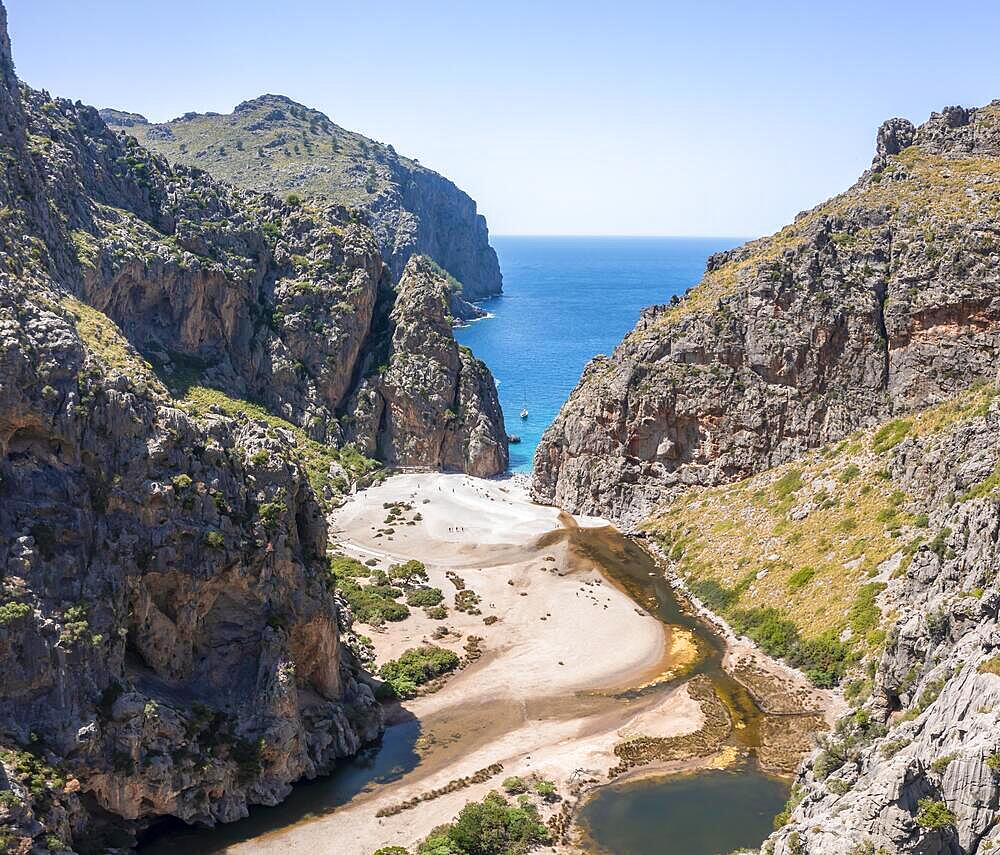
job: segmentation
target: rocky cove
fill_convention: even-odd
[[[481,614],[466,616],[454,610],[445,622],[450,634],[433,631],[442,624],[417,615],[372,635],[380,662],[419,642],[459,649],[472,632],[482,639],[483,656],[432,693],[388,712],[384,741],[326,781],[301,785],[281,807],[256,810],[247,821],[209,831],[176,831],[152,839],[140,852],[262,852],[316,849],[324,839],[340,838],[342,852],[369,854],[372,842],[410,847],[472,800],[512,779],[541,776],[555,784],[557,793],[541,807],[559,849],[613,844],[615,828],[575,824],[577,805],[607,798],[604,788],[628,802],[633,787],[648,792],[650,777],[670,773],[665,786],[717,784],[720,773],[739,799],[741,788],[764,782],[766,829],[787,798],[788,777],[821,729],[832,698],[746,645],[728,643],[681,601],[648,551],[600,520],[579,520],[530,504],[517,480],[479,481],[458,475],[395,476],[349,501],[332,519],[340,547],[349,555],[384,566],[407,557],[425,561],[431,586],[449,587],[456,576],[479,597]],[[421,510],[417,526],[397,527],[391,543],[377,536],[385,505],[404,501]],[[760,844],[760,815],[755,822],[732,824],[733,847]],[[701,845],[696,827],[686,832],[686,853],[713,853],[711,831]],[[651,815],[647,819],[661,834],[669,831]],[[711,830],[707,815],[693,824]],[[473,784],[448,786],[472,777]]]
[[[546,411],[560,410],[539,441],[529,481],[509,477],[508,431],[492,371],[454,331],[501,291],[500,267],[476,203],[443,176],[285,96],[261,95],[225,114],[192,112],[164,124],[54,96],[18,80],[0,1],[0,838],[0,850],[17,855],[154,851],[334,851],[348,855],[509,855],[534,848],[704,852],[759,846],[763,855],[982,855],[1000,846],[1000,103],[945,107],[920,124],[893,117],[876,130],[874,158],[853,185],[766,238],[713,245],[700,282],[640,312],[601,312],[607,263],[589,267],[590,320],[637,322],[608,356],[581,344],[587,324],[566,323],[556,298],[526,311],[560,327],[590,361],[568,398],[547,388]],[[524,366],[548,343],[537,329],[517,341]],[[724,826],[713,804],[732,805]],[[484,845],[484,829],[508,838]]]

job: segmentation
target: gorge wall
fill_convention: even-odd
[[[537,499],[577,512],[601,514],[631,525],[686,487],[737,480],[889,416],[939,401],[979,379],[994,379],[1000,339],[1000,289],[996,224],[1000,203],[1000,102],[978,109],[948,108],[918,128],[903,120],[888,121],[879,132],[876,161],[850,190],[803,214],[777,234],[712,257],[702,282],[673,304],[649,308],[612,356],[593,359],[536,453],[533,487]]]
[[[416,255],[396,283],[369,228],[351,212],[229,187],[195,168],[171,163],[107,127],[96,110],[34,90],[17,80],[0,2],[0,656],[0,848],[10,852],[103,852],[130,845],[134,834],[164,815],[206,824],[245,816],[249,805],[277,803],[296,780],[324,773],[382,732],[382,717],[366,677],[340,639],[351,617],[338,601],[328,563],[325,513],[345,492],[377,474],[379,464],[362,451],[396,464],[494,474],[506,468],[506,438],[492,376],[452,339],[446,298],[454,286],[437,265]]]
[[[850,710],[801,768],[777,830],[763,845],[761,855],[972,855],[1000,846],[1000,588],[1000,242],[1000,101],[977,109],[947,108],[918,127],[896,118],[881,126],[873,165],[849,191],[803,214],[779,233],[711,258],[703,281],[671,304],[649,308],[611,357],[594,358],[537,451],[533,481],[535,497],[576,512],[604,515],[656,539],[673,572],[695,595],[774,655],[802,668],[818,685],[842,685]]]

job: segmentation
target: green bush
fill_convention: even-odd
[[[827,790],[836,795],[842,795],[850,790],[850,784],[846,781],[840,778],[831,778],[826,781]]]
[[[792,648],[786,657],[789,664],[802,670],[814,685],[823,688],[832,688],[839,684],[847,664],[851,658],[850,646],[839,641],[831,632],[816,639],[800,640]]]
[[[747,636],[770,655],[777,657],[785,657],[798,640],[798,633],[794,623],[784,617],[779,610],[772,607],[763,608],[756,608],[736,610],[730,616],[730,622],[737,633]]]
[[[840,473],[839,480],[843,483],[849,483],[860,474],[861,470],[856,464],[850,464]]]
[[[733,590],[728,589],[711,579],[691,580],[688,584],[693,595],[712,611],[719,612],[724,612],[732,606],[738,597],[737,593]]]
[[[803,484],[802,479],[802,470],[794,469],[788,472],[775,482],[773,489],[778,499],[783,499],[787,498],[802,488]]]
[[[214,530],[210,530],[204,534],[204,542],[209,548],[216,549],[223,549],[225,544],[224,538],[221,532]]]
[[[789,823],[792,813],[805,798],[806,792],[804,788],[797,784],[794,784],[784,807],[773,819],[773,826],[776,831]]]
[[[877,454],[881,454],[892,449],[902,441],[909,433],[912,425],[908,419],[895,419],[885,424],[873,435],[872,442],[873,451]]]
[[[534,847],[550,842],[549,831],[542,822],[537,809],[531,804],[512,804],[498,792],[491,792],[479,803],[467,804],[452,823],[437,828],[418,848],[419,855],[521,855]]]
[[[794,572],[789,578],[787,583],[787,587],[791,592],[795,592],[806,586],[817,573],[816,569],[810,566],[805,566]]]
[[[875,602],[877,597],[887,586],[883,583],[869,583],[859,589],[849,611],[848,618],[852,631],[857,638],[862,638],[878,626],[882,616],[880,610]]]
[[[826,750],[822,750],[816,757],[813,763],[813,773],[818,780],[824,780],[830,775],[841,768],[845,762],[844,758]]]
[[[329,558],[329,568],[335,582],[343,579],[364,578],[370,574],[370,569],[357,560],[341,554],[335,554]]]
[[[425,613],[427,617],[433,620],[444,620],[448,614],[447,608],[443,605],[436,605],[425,609]]]
[[[546,799],[553,797],[556,793],[556,787],[553,782],[546,780],[540,780],[535,783],[534,787],[535,793]]]
[[[425,565],[421,562],[416,560],[410,560],[404,563],[392,565],[389,570],[389,577],[406,585],[417,585],[426,583],[429,579]]]
[[[526,782],[520,777],[513,776],[505,779],[502,784],[504,791],[511,795],[516,795],[526,793],[528,788]]]
[[[370,625],[380,625],[386,622],[396,622],[404,620],[411,615],[407,605],[397,602],[393,597],[393,593],[398,596],[398,589],[381,586],[361,586],[352,579],[344,579],[336,586],[348,603],[355,618]]]
[[[389,586],[391,581],[389,575],[383,570],[379,568],[375,568],[369,572],[368,578],[372,585],[377,586]]]
[[[404,698],[413,696],[417,687],[437,677],[455,670],[461,662],[458,655],[444,648],[428,645],[423,647],[407,649],[398,659],[387,662],[380,668],[379,676],[391,686],[398,697]]]
[[[412,590],[407,593],[406,600],[408,605],[416,607],[431,607],[439,605],[444,599],[444,596],[440,589],[428,587],[420,587]]]
[[[954,752],[949,754],[943,755],[935,759],[930,765],[931,771],[938,775],[943,775],[951,763],[959,755]]]
[[[918,811],[915,819],[921,827],[932,830],[939,830],[953,826],[956,820],[955,814],[951,811],[943,801],[927,798],[918,800]]]
[[[4,626],[26,617],[31,614],[32,609],[28,604],[16,602],[7,602],[0,605],[0,626]]]

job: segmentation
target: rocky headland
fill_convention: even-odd
[[[168,158],[171,162],[198,167],[227,182],[251,189],[265,189],[284,198],[293,194],[324,204],[336,204],[365,211],[381,252],[397,282],[412,255],[427,255],[451,276],[450,313],[457,319],[471,319],[484,314],[471,303],[501,293],[502,279],[496,254],[489,242],[487,225],[472,199],[450,181],[410,158],[398,155],[393,147],[341,128],[322,113],[281,95],[265,95],[240,103],[230,115],[188,113],[168,123],[151,124],[141,115],[108,109],[100,111],[106,122],[134,136],[147,148]]]
[[[363,214],[228,186],[195,167],[174,164],[107,126],[95,109],[35,90],[17,80],[0,3],[0,655],[0,848],[12,852],[107,852],[130,847],[134,834],[163,816],[206,825],[245,816],[251,804],[275,804],[298,780],[324,773],[382,732],[382,715],[367,677],[340,638],[351,626],[329,568],[326,514],[354,488],[378,477],[382,463],[492,475],[506,469],[506,435],[490,371],[451,338],[448,297],[456,285],[437,265],[413,252],[396,278]]]

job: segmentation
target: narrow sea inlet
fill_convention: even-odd
[[[406,703],[382,740],[323,780],[299,784],[280,806],[255,808],[247,820],[213,829],[162,828],[141,848],[147,855],[303,851],[337,838],[339,853],[368,855],[383,844],[410,844],[414,823],[425,832],[454,816],[464,803],[500,786],[505,774],[540,770],[562,784],[578,826],[569,836],[587,849],[625,855],[713,855],[761,843],[787,796],[790,755],[781,746],[786,726],[802,735],[816,723],[809,714],[770,715],[757,699],[775,691],[773,683],[753,693],[726,668],[727,644],[710,625],[685,609],[645,548],[609,527],[578,526],[570,517],[528,503],[522,487],[453,476],[400,476],[361,495],[336,519],[331,539],[359,559],[386,562],[419,557],[432,571],[431,583],[450,588],[445,571],[461,574],[500,623],[484,627],[479,617],[461,632],[483,635],[486,658],[435,695]],[[497,243],[505,273],[505,295],[485,304],[493,316],[458,330],[459,336],[497,375],[509,433],[521,435],[521,443],[511,447],[511,469],[528,472],[535,446],[592,355],[610,350],[646,305],[666,301],[698,279],[708,255],[731,244],[717,239],[499,238]],[[558,679],[587,670],[567,641],[580,631],[557,623],[582,597],[593,606],[580,620],[622,651],[608,667],[621,670],[622,680],[560,685]],[[376,812],[470,773],[469,756],[477,769],[501,761],[506,771],[478,788],[400,815],[376,820]],[[385,503],[411,501],[423,518],[417,526],[398,530],[393,540],[375,539]],[[638,636],[656,626],[652,661],[630,665]],[[434,625],[409,630],[405,644],[425,643]],[[389,657],[396,629],[371,633]],[[716,807],[727,804],[727,823],[717,823]],[[554,554],[559,573],[539,565]],[[566,743],[578,746],[567,755],[553,749]],[[619,597],[618,611],[603,608]]]
[[[515,472],[530,472],[535,446],[575,386],[586,363],[598,353],[609,354],[625,334],[630,331],[645,306],[665,302],[696,283],[704,272],[707,256],[740,244],[738,238],[554,237],[495,236],[491,241],[500,256],[504,294],[481,304],[493,316],[456,330],[456,338],[487,363],[497,380],[508,433],[520,436],[521,443],[510,447],[510,469]],[[519,418],[522,408],[528,409],[528,419]]]

